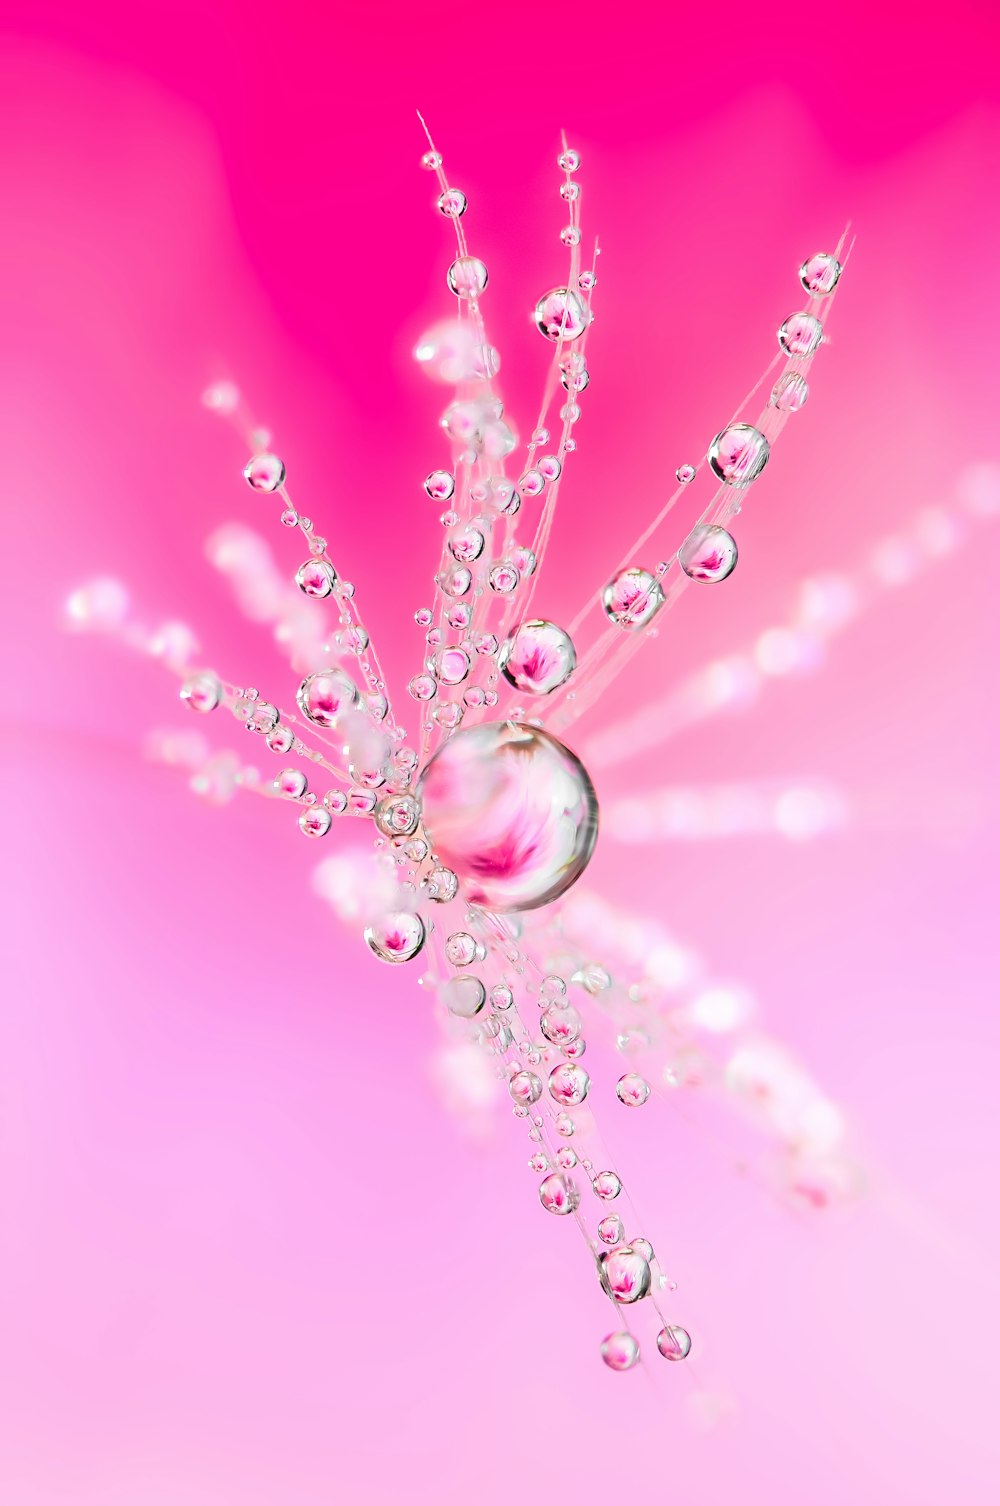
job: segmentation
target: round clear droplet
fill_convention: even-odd
[[[497,911],[533,909],[558,897],[576,881],[590,860],[596,842],[598,819],[596,796],[587,773],[574,754],[548,732],[528,725],[509,721],[462,729],[449,738],[424,768],[417,788],[425,833],[437,858],[457,875],[467,901]]]
[[[726,579],[735,568],[738,557],[737,545],[731,534],[719,525],[700,524],[692,531],[678,552],[678,560],[686,575],[691,579],[702,582],[716,582]]]

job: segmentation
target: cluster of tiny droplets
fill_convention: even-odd
[[[338,815],[373,819],[377,853],[394,886],[369,917],[364,936],[376,958],[391,964],[425,959],[423,978],[456,1028],[465,1029],[490,1059],[524,1130],[541,1208],[578,1225],[620,1324],[599,1346],[605,1365],[618,1372],[633,1368],[644,1349],[674,1362],[687,1357],[692,1340],[662,1307],[674,1287],[647,1237],[623,1178],[605,1150],[590,1104],[584,1029],[588,1006],[596,1000],[610,1015],[636,1001],[562,931],[557,937],[523,916],[568,891],[589,861],[597,829],[597,801],[585,769],[558,738],[596,701],[691,582],[720,583],[738,563],[731,526],[788,418],[806,402],[808,370],[824,338],[820,313],[828,308],[841,271],[841,248],[809,258],[799,270],[807,306],[784,319],[771,365],[696,463],[677,466],[675,490],[568,629],[531,613],[565,467],[577,448],[575,430],[591,379],[587,361],[598,247],[585,267],[581,253],[579,155],[564,143],[558,159],[566,221],[559,238],[570,259],[564,279],[537,298],[533,323],[553,352],[540,407],[520,469],[511,465],[519,443],[495,386],[501,356],[489,339],[481,308],[490,274],[465,237],[466,195],[449,183],[433,143],[421,163],[437,180],[436,210],[453,224],[457,251],[445,274],[455,314],[427,333],[414,353],[430,377],[455,389],[440,422],[452,454],[421,483],[429,501],[441,504],[444,536],[433,604],[414,614],[424,634],[423,663],[407,686],[421,720],[412,744],[398,721],[352,585],[339,574],[324,539],[291,500],[284,463],[265,433],[248,422],[239,393],[226,383],[209,390],[205,402],[234,421],[253,450],[243,472],[250,489],[276,502],[280,524],[301,540],[305,555],[293,578],[302,598],[336,608],[337,624],[297,687],[294,711],[191,665],[191,644],[159,656],[182,676],[181,699],[198,714],[225,708],[276,755],[311,767],[283,766],[270,783],[237,769],[227,777],[296,806],[299,829],[312,840],[324,838]],[[651,567],[636,562],[701,473],[716,483],[699,519],[676,549]],[[541,834],[510,832],[510,790],[522,797],[526,782],[541,792]],[[616,1082],[616,1100],[627,1109],[641,1109],[658,1089],[632,1069]],[[770,378],[767,401],[753,424],[738,415]],[[619,1014],[617,1047],[627,1052],[631,1027]],[[636,1315],[649,1312],[651,1343],[638,1337]]]

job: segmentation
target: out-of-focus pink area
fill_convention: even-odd
[[[697,1349],[657,1381],[605,1372],[595,1349],[612,1316],[578,1243],[543,1211],[504,1118],[486,1146],[461,1139],[429,1067],[438,1032],[410,975],[381,967],[335,924],[310,884],[317,854],[282,808],[245,799],[220,812],[194,801],[179,773],[142,761],[146,729],[185,721],[168,676],[62,627],[61,604],[78,581],[109,572],[131,583],[147,619],[192,621],[218,670],[280,696],[292,682],[266,632],[241,619],[201,544],[234,517],[282,533],[239,477],[244,455],[197,399],[208,380],[235,378],[276,435],[293,483],[358,588],[398,692],[416,667],[439,530],[419,482],[447,454],[435,427],[441,398],[412,366],[412,342],[446,310],[450,228],[435,214],[414,109],[426,112],[455,182],[469,194],[468,233],[492,272],[484,311],[504,358],[502,389],[525,434],[547,359],[527,312],[564,269],[554,160],[561,125],[583,156],[584,232],[603,241],[589,395],[538,607],[566,621],[656,507],[677,463],[695,458],[770,357],[777,323],[801,302],[794,269],[852,220],[858,236],[806,410],[792,421],[740,521],[740,568],[724,588],[691,591],[613,693],[600,728],[785,616],[804,574],[851,567],[928,505],[950,501],[967,462],[998,459],[997,23],[988,5],[953,3],[931,24],[911,8],[840,5],[824,12],[595,6],[296,8],[178,3],[167,10],[7,1],[0,44],[4,731],[6,996],[0,1065],[0,1499],[21,1506],[310,1506],[535,1499],[982,1506],[996,1498],[996,917],[996,533],[988,525],[915,583],[887,590],[812,676],[780,680],[747,715],[714,719],[600,779],[601,799],[659,784],[808,775],[848,791],[853,820],[829,838],[795,845],[764,836],[640,851],[605,840],[587,877],[619,902],[656,915],[759,998],[764,1016],[842,1107],[868,1170],[868,1196],[829,1219],[797,1220],[669,1107],[618,1112],[606,1083],[610,1139],[674,1275]],[[716,1430],[691,1425],[694,1392],[715,1396]]]

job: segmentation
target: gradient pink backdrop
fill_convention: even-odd
[[[60,629],[60,604],[78,580],[110,571],[133,584],[149,617],[187,617],[220,668],[242,683],[288,685],[267,635],[242,623],[200,545],[220,521],[254,515],[234,441],[196,402],[209,378],[235,376],[273,427],[296,484],[377,621],[395,685],[412,672],[437,537],[417,485],[440,455],[436,401],[407,355],[420,328],[445,307],[446,230],[430,210],[414,107],[425,110],[470,207],[469,230],[492,271],[488,308],[511,408],[526,416],[546,359],[523,314],[562,266],[553,158],[562,124],[584,156],[585,225],[604,242],[591,391],[544,605],[568,612],[646,516],[664,470],[689,457],[765,364],[777,319],[794,306],[793,267],[852,218],[859,238],[806,413],[792,424],[741,530],[742,565],[724,594],[690,592],[660,644],[616,692],[618,712],[782,616],[808,570],[852,565],[922,504],[947,499],[965,461],[998,458],[998,29],[993,6],[953,3],[932,19],[907,6],[676,9],[646,5],[296,7],[292,21],[261,5],[8,4],[0,38],[4,728],[6,994],[0,1054],[0,1499],[12,1506],[272,1506],[535,1500],[986,1506],[999,1495],[995,1408],[997,1195],[996,548],[990,529],[839,640],[820,676],[776,687],[750,716],[711,723],[672,744],[654,772],[663,781],[810,773],[845,784],[866,816],[843,835],[800,847],[763,839],[671,849],[653,895],[644,862],[608,842],[594,864],[602,891],[661,914],[724,975],[739,977],[848,1115],[870,1177],[868,1198],[830,1220],[796,1221],[668,1112],[648,1112],[612,1129],[680,1279],[703,1383],[734,1400],[723,1426],[693,1427],[685,1373],[660,1390],[595,1362],[608,1313],[582,1253],[534,1204],[520,1143],[504,1127],[486,1148],[463,1141],[427,1076],[436,1030],[420,994],[338,929],[309,886],[314,858],[282,811],[247,801],[216,813],[140,755],[147,726],[184,722],[157,670]],[[638,764],[606,781],[611,792],[652,777]]]

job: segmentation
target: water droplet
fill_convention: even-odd
[[[335,569],[329,561],[319,558],[311,558],[303,563],[296,573],[295,580],[300,590],[309,597],[320,598],[328,596],[332,591],[337,578]]]
[[[716,582],[726,579],[735,568],[738,556],[737,545],[731,534],[719,525],[699,524],[691,533],[682,545],[678,553],[678,560],[686,575],[694,580],[704,582]]]
[[[258,492],[269,493],[274,492],[283,484],[286,474],[285,465],[279,457],[269,452],[263,452],[253,456],[244,468],[243,475],[250,487]]]
[[[640,1351],[638,1342],[632,1334],[627,1331],[619,1331],[606,1336],[601,1345],[601,1359],[611,1370],[618,1372],[627,1371],[634,1367],[638,1360]]]
[[[590,1084],[589,1076],[584,1068],[572,1062],[562,1062],[549,1073],[548,1088],[550,1096],[563,1107],[572,1107],[578,1105],[586,1098]]]
[[[563,245],[572,247],[579,244],[581,236],[579,228],[569,224],[560,231],[560,239]]]
[[[638,1073],[627,1073],[620,1078],[616,1086],[616,1093],[619,1100],[624,1106],[635,1107],[642,1106],[648,1098],[650,1091],[649,1083]]]
[[[579,1188],[574,1180],[559,1173],[552,1173],[543,1180],[538,1189],[539,1199],[544,1209],[554,1214],[565,1216],[573,1213],[579,1205],[580,1197]]]
[[[628,1245],[601,1254],[598,1258],[600,1280],[605,1291],[615,1302],[630,1304],[642,1299],[649,1293],[651,1286],[651,1271],[648,1263],[642,1255]]]
[[[485,290],[488,280],[488,272],[484,263],[478,258],[471,256],[463,256],[455,260],[448,269],[447,280],[449,288],[459,298],[465,300],[474,300]]]
[[[578,1040],[583,1027],[582,1017],[574,1005],[568,1002],[554,1002],[545,1009],[540,1018],[540,1027],[544,1036],[550,1043],[559,1047],[564,1047]]]
[[[566,149],[558,156],[558,166],[564,171],[570,172],[575,171],[579,168],[581,159],[578,153],[572,149]]]
[[[642,628],[652,619],[663,604],[663,592],[654,575],[640,567],[629,567],[618,572],[603,590],[602,603],[605,612],[612,622],[628,630],[634,631]]]
[[[419,823],[420,814],[418,802],[411,794],[396,794],[384,797],[375,808],[374,818],[376,826],[384,835],[391,837],[409,836],[415,831]]]
[[[458,566],[449,573],[440,579],[439,584],[443,593],[453,598],[458,598],[468,593],[472,583],[472,576],[470,570],[465,566]]]
[[[459,875],[467,902],[501,911],[531,909],[554,900],[574,883],[590,860],[596,839],[598,812],[593,787],[582,765],[564,745],[541,729],[510,721],[480,725],[456,732],[431,759],[421,774],[418,789],[425,831],[435,855]]]
[[[450,471],[439,469],[431,472],[425,479],[423,485],[428,496],[437,501],[448,501],[455,493],[455,477]]]
[[[475,560],[482,554],[485,543],[484,534],[470,524],[448,535],[447,546],[449,551],[457,561],[467,563]]]
[[[458,890],[458,879],[454,872],[449,868],[439,865],[433,869],[425,883],[428,898],[437,903],[446,903],[455,898]]]
[[[467,678],[470,668],[470,658],[462,648],[451,646],[443,649],[432,657],[432,671],[439,684],[452,687],[460,684]]]
[[[566,287],[551,289],[538,301],[534,313],[535,325],[545,337],[553,342],[561,340],[565,343],[577,339],[586,329],[590,319],[589,311],[580,296]]]
[[[665,1358],[672,1361],[680,1361],[687,1357],[691,1348],[691,1337],[685,1328],[675,1325],[670,1325],[665,1327],[658,1333],[656,1343],[660,1354]]]
[[[339,717],[355,705],[358,699],[358,693],[354,684],[343,671],[334,668],[317,672],[306,677],[300,685],[296,693],[297,704],[304,715],[316,725],[326,729],[334,728]]]
[[[441,214],[447,217],[455,219],[459,218],[465,214],[467,207],[467,197],[460,189],[450,188],[441,193],[437,201],[437,207]]]
[[[753,426],[745,423],[731,424],[715,436],[710,447],[708,457],[712,469],[719,478],[728,485],[745,485],[756,479],[764,469],[769,456],[769,443],[765,436]]]
[[[306,775],[297,769],[288,768],[280,771],[273,781],[273,786],[275,793],[285,798],[296,799],[305,794],[307,787]]]
[[[594,1193],[603,1201],[611,1201],[619,1195],[622,1189],[621,1180],[615,1172],[606,1170],[596,1174],[592,1184]]]
[[[282,754],[288,751],[293,746],[295,739],[293,730],[289,726],[278,725],[266,734],[265,739],[268,747],[277,754]]]
[[[677,481],[682,484],[687,485],[695,479],[696,473],[696,468],[688,462],[677,467],[675,474]]]
[[[815,297],[827,296],[835,288],[842,271],[842,265],[832,253],[816,253],[804,262],[799,270],[799,277],[804,289]]]
[[[436,151],[432,149],[425,152],[420,159],[420,164],[423,169],[430,171],[436,171],[442,164],[442,155]]]
[[[597,1227],[598,1235],[603,1242],[609,1245],[616,1245],[620,1243],[623,1237],[624,1228],[622,1220],[618,1215],[609,1215],[601,1219]]]
[[[653,1261],[654,1255],[653,1248],[649,1241],[641,1237],[631,1240],[632,1248],[640,1254],[649,1262]]]
[[[332,818],[328,810],[322,804],[303,809],[298,818],[298,824],[302,833],[309,838],[318,838],[324,836],[329,830],[332,823]]]
[[[783,412],[796,412],[803,407],[808,397],[809,389],[805,379],[799,372],[785,372],[775,383],[769,398],[770,405]]]
[[[814,315],[804,312],[799,312],[791,315],[783,322],[778,331],[778,340],[781,347],[788,355],[800,358],[810,356],[818,349],[823,337],[823,327],[821,321]]]
[[[568,634],[555,624],[541,619],[532,619],[520,625],[503,646],[499,659],[499,665],[507,681],[519,691],[534,695],[548,695],[565,682],[573,672],[577,663],[574,645]]]
[[[416,956],[423,948],[426,937],[426,929],[420,915],[407,911],[394,911],[387,914],[365,928],[364,938],[376,957],[385,962],[394,964],[407,962]]]
[[[180,699],[193,710],[205,714],[215,709],[221,702],[223,691],[221,683],[215,675],[206,672],[194,675],[185,680],[180,690]]]
[[[476,959],[478,951],[477,945],[473,936],[466,932],[455,932],[448,936],[445,945],[445,953],[448,960],[453,966],[460,967],[468,966]]]
[[[486,999],[486,994],[484,986],[479,978],[469,975],[450,977],[442,986],[442,996],[449,1012],[458,1017],[469,1019],[478,1014],[484,1006]]]
[[[515,590],[519,582],[519,573],[513,565],[506,562],[501,562],[490,570],[488,579],[492,589],[499,595],[509,595]]]

